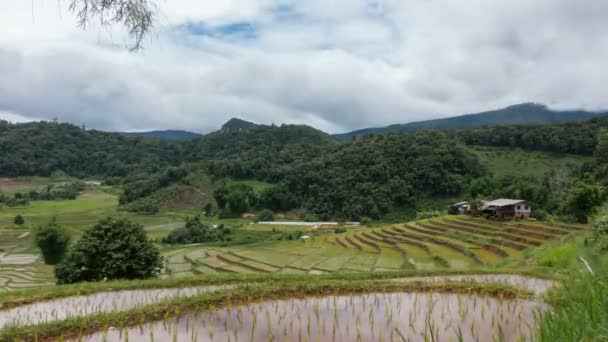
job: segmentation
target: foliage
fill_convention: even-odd
[[[156,172],[169,165],[177,164],[183,154],[181,144],[161,140],[127,137],[121,134],[103,132],[92,130],[86,130],[70,124],[50,122],[34,122],[13,124],[0,120],[0,176],[48,176],[58,171],[77,177],[96,176],[124,176],[136,170],[141,171]]]
[[[595,245],[595,248],[598,254],[608,252],[608,206],[605,205],[602,209],[599,210],[598,214],[594,216],[591,223],[592,234],[592,239]]]
[[[237,216],[256,207],[258,203],[258,198],[252,187],[248,185],[240,183],[224,183],[216,189],[213,194],[214,197],[220,210]]]
[[[526,125],[494,126],[463,130],[456,133],[465,143],[472,145],[503,147],[515,147],[530,150],[538,150],[552,152],[590,155],[594,153],[598,139],[598,133],[602,127],[608,127],[608,118],[595,118],[588,121],[580,122],[571,122],[548,125]]]
[[[21,215],[16,215],[13,221],[15,225],[23,225],[25,222],[25,220],[23,216]]]
[[[484,199],[480,195],[469,201],[469,203],[471,214],[471,215],[476,216],[481,216],[481,207],[482,209]]]
[[[266,153],[266,146],[258,151],[247,150],[208,163],[208,172],[217,177],[253,178],[276,184],[262,193],[260,203],[271,209],[287,210],[302,207],[323,219],[336,218],[359,220],[362,216],[378,219],[393,209],[414,206],[422,198],[429,196],[442,196],[460,193],[469,180],[484,173],[476,157],[467,152],[462,146],[443,133],[428,131],[412,135],[406,134],[383,136],[367,136],[348,144],[304,145],[288,145]],[[217,204],[221,207],[224,202],[220,199]]]
[[[123,206],[120,209],[124,210],[142,215],[152,215],[157,213],[161,210],[156,202],[151,198],[143,198]]]
[[[222,224],[212,227],[202,223],[198,215],[191,218],[187,218],[185,226],[171,231],[167,237],[163,239],[163,243],[172,244],[183,244],[204,243],[220,241],[229,241],[231,238],[231,230]]]
[[[112,24],[122,24],[128,31],[134,42],[132,50],[136,50],[140,49],[142,41],[153,25],[155,17],[155,5],[153,0],[71,0],[70,9],[78,18],[79,24],[82,28],[86,28],[92,20],[98,20],[103,26],[109,26]]]
[[[257,222],[263,221],[267,222],[268,221],[274,221],[274,217],[272,211],[268,210],[263,210],[257,215],[256,220]]]
[[[157,250],[148,239],[142,226],[131,222],[126,219],[119,219],[107,218],[101,220],[94,226],[85,232],[79,240],[69,250],[65,257],[56,269],[57,283],[63,284],[87,281],[98,281],[106,279],[140,279],[153,277],[158,274],[162,265],[162,258]]]
[[[347,231],[347,229],[343,227],[337,227],[336,229],[335,227],[334,233],[337,234],[346,233]]]
[[[606,198],[607,193],[604,187],[596,183],[591,182],[578,181],[574,185],[568,192],[563,205],[564,211],[576,217],[579,222],[587,222],[589,216],[594,213],[594,209],[602,203]]]
[[[141,174],[132,176],[132,179],[127,179],[124,185],[124,191],[119,200],[120,204],[126,204],[150,195],[156,191],[174,183],[181,181],[189,172],[183,167],[168,167],[163,172],[153,175]]]
[[[608,321],[608,284],[604,276],[594,276],[579,273],[571,275],[567,281],[550,294],[549,301],[552,309],[543,311],[540,316],[540,324],[536,340],[541,342],[550,341],[589,341],[602,340],[607,335]],[[599,274],[606,274],[605,266],[603,270],[594,270]]]
[[[54,217],[48,224],[38,227],[34,232],[34,239],[37,245],[40,249],[45,263],[51,265],[55,265],[61,261],[65,254],[69,245],[70,237],[63,227],[58,224]]]

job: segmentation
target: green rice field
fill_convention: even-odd
[[[190,276],[199,274],[223,272],[248,273],[252,272],[318,274],[333,272],[378,272],[408,270],[466,269],[474,267],[495,266],[509,260],[521,259],[525,252],[539,247],[550,241],[558,240],[584,230],[584,226],[529,221],[515,222],[499,222],[462,216],[444,216],[437,218],[417,221],[405,224],[383,225],[371,228],[350,228],[346,233],[314,235],[305,240],[266,242],[233,247],[196,246],[166,251],[166,266],[164,276]]]

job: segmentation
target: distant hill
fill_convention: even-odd
[[[155,138],[163,140],[190,140],[198,138],[202,136],[202,134],[187,131],[179,130],[156,130],[158,131],[135,132],[128,132],[122,133],[129,136],[151,138]]]
[[[249,130],[263,127],[263,125],[259,125],[251,122],[236,118],[232,118],[228,121],[221,127],[220,132],[224,133],[233,132],[237,132],[245,130]]]
[[[414,132],[425,129],[459,129],[474,128],[484,126],[488,126],[522,124],[546,124],[563,122],[568,121],[582,121],[601,116],[608,115],[608,112],[592,112],[579,110],[567,111],[555,111],[550,109],[544,105],[533,103],[523,103],[496,110],[432,120],[423,121],[404,124],[396,124],[384,127],[371,128],[367,128],[347,133],[336,135],[336,137],[345,139],[354,136],[375,133],[404,132]]]

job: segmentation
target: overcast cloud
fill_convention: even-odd
[[[129,39],[120,27],[107,29],[91,26],[85,33],[76,27],[74,17],[65,9],[68,1],[48,0],[19,0],[0,1],[0,118],[16,121],[56,119],[103,130],[183,129],[200,132],[213,131],[232,116],[260,123],[305,123],[330,132],[342,132],[365,127],[401,123],[492,109],[522,102],[542,102],[554,108],[582,108],[592,110],[608,108],[606,89],[608,82],[608,1],[586,0],[442,0],[333,0],[159,0],[159,17],[153,33],[144,41],[144,51],[129,53]]]

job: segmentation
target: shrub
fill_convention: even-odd
[[[200,222],[200,216],[196,216],[192,218],[187,218],[185,226],[171,231],[167,237],[163,239],[163,243],[172,244],[184,244],[201,243],[221,241],[226,241],[231,233],[230,229],[221,224],[215,227],[211,227]]]
[[[158,205],[152,199],[148,198],[144,198],[123,206],[124,210],[142,215],[152,215],[158,213],[160,209]]]
[[[101,220],[94,226],[85,232],[81,238],[69,250],[66,256],[58,265],[55,272],[59,284],[74,283],[84,281],[96,281],[116,279],[143,279],[157,276],[162,266],[162,258],[156,248],[151,244],[142,226],[131,222],[126,219],[119,219],[107,218]]]
[[[337,234],[344,233],[348,230],[347,229],[343,227],[339,227],[334,230],[334,232]]]
[[[547,221],[549,216],[549,215],[545,210],[538,208],[533,211],[531,216],[537,220],[540,221]]]
[[[14,219],[14,224],[18,225],[22,225],[26,222],[25,221],[22,215],[16,215]]]
[[[361,220],[361,224],[365,226],[371,226],[373,224],[373,220],[371,218],[367,217],[362,217]]]
[[[306,222],[317,222],[319,221],[319,217],[318,216],[311,213],[307,213],[302,215],[301,214],[301,219]]]
[[[34,239],[37,245],[40,249],[45,263],[51,265],[55,265],[61,261],[64,256],[70,241],[70,237],[64,229],[54,219],[46,225],[37,228],[34,233]]]
[[[274,221],[274,217],[272,211],[268,210],[262,210],[258,215],[256,219],[256,221]]]

